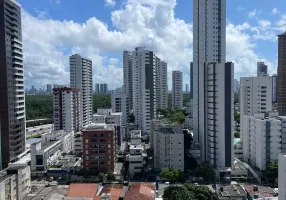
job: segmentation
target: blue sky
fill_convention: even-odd
[[[18,0],[23,9],[22,19],[25,56],[26,78],[25,84],[28,88],[32,85],[40,86],[49,83],[56,83],[61,84],[68,83],[68,56],[72,53],[80,53],[93,59],[93,65],[94,83],[108,82],[112,88],[122,85],[122,63],[121,54],[124,49],[131,50],[138,45],[143,45],[152,50],[160,57],[168,62],[169,78],[172,70],[178,69],[183,71],[185,84],[189,82],[189,63],[192,59],[192,0],[100,0]],[[286,7],[285,0],[277,0],[273,1],[265,0],[238,0],[227,0],[227,59],[235,62],[235,77],[254,75],[257,61],[265,61],[269,66],[269,74],[276,73],[277,43],[276,35],[284,30],[278,26],[286,21]]]

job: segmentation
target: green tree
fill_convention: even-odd
[[[234,116],[235,121],[240,124],[240,113],[235,113]]]
[[[234,133],[234,137],[236,138],[240,138],[240,132],[236,131]]]
[[[189,191],[184,187],[182,186],[168,186],[164,191],[163,196],[163,200],[195,200],[195,197],[193,193]]]
[[[188,191],[189,191],[195,195],[195,199],[200,200],[210,200],[214,199],[213,196],[212,192],[211,192],[207,186],[200,186],[189,184],[185,184],[184,187],[186,187]]]
[[[270,163],[267,167],[265,171],[265,175],[268,181],[271,183],[275,184],[275,179],[277,178],[278,180],[278,161],[274,161]]]
[[[179,180],[182,176],[182,174],[180,170],[175,168],[163,168],[160,173],[159,176],[164,179],[170,181],[175,181]]]
[[[204,181],[208,182],[209,183],[214,181],[216,177],[216,174],[214,170],[211,166],[207,164],[203,164],[202,166],[197,167],[195,171],[198,177],[203,177]]]
[[[234,94],[234,104],[238,103],[239,102],[239,98],[238,94]]]
[[[100,172],[99,174],[99,178],[101,182],[103,182],[105,175],[104,173]]]

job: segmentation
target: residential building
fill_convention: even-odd
[[[82,134],[81,133],[76,133],[74,136],[74,138],[73,145],[74,143],[73,152],[75,155],[81,155],[82,153],[82,142],[83,142],[82,138]]]
[[[154,155],[154,169],[158,171],[159,171],[163,168],[176,168],[182,170],[180,171],[184,171],[184,136],[182,127],[178,126],[166,125],[162,125],[155,129],[152,136],[153,137]]]
[[[278,193],[273,189],[267,186],[249,185],[243,185],[244,189],[247,193],[248,199],[257,199],[261,200],[266,199],[279,200],[281,199],[276,197],[278,197]]]
[[[249,163],[256,167],[260,170],[265,170],[269,163],[273,161],[278,160],[278,155],[282,152],[286,152],[286,127],[286,117],[280,116],[276,113],[272,112],[274,113],[269,113],[265,116],[264,114],[256,114],[253,116],[242,115],[242,121],[241,132],[243,135],[243,157],[244,161]]]
[[[187,84],[185,84],[185,92],[188,93],[189,91],[189,85]]]
[[[278,83],[277,85],[278,78],[277,74],[273,74],[272,77],[272,103],[277,103],[277,89]]]
[[[127,95],[127,108],[128,112],[133,109],[133,76],[132,59],[132,52],[127,51],[123,51],[123,93]]]
[[[100,93],[100,86],[97,82],[95,85],[95,93],[98,93],[96,94]]]
[[[279,191],[278,196],[279,194],[279,200],[286,200],[286,154],[279,154],[278,165],[278,183]]]
[[[172,74],[172,105],[173,109],[182,109],[183,107],[183,79],[182,72],[178,71],[173,71]]]
[[[102,84],[100,84],[100,92],[101,94],[105,94],[108,93],[108,84],[104,83]]]
[[[286,115],[286,89],[285,91],[286,85],[286,50],[285,52],[286,44],[286,30],[285,33],[278,35],[278,87],[277,85],[278,91],[277,90],[278,98],[277,100],[278,104],[278,109],[279,115],[284,116]]]
[[[15,161],[20,154],[24,153],[26,149],[25,124],[25,105],[24,82],[23,52],[22,43],[21,8],[20,4],[13,0],[3,0],[0,4],[0,11],[1,21],[0,19],[1,33],[0,37],[1,43],[1,53],[0,58],[1,62],[0,81],[0,101],[1,131],[0,129],[1,137],[1,152],[0,169],[6,168],[10,162]]]
[[[234,113],[233,100],[233,72],[234,64],[226,61],[226,0],[217,1],[215,0],[193,0],[193,37],[194,39],[193,52],[193,119],[194,143],[199,143],[201,150],[201,162],[208,162],[220,171],[224,172],[232,166],[233,162],[233,131],[234,127],[233,118]]]
[[[154,200],[156,192],[155,183],[143,183],[138,182],[136,183],[131,183],[129,189],[129,191],[128,189],[124,198],[124,200]]]
[[[47,87],[46,92],[50,94],[52,93],[52,84],[47,84]]]
[[[107,173],[113,173],[115,168],[116,154],[116,130],[113,125],[99,124],[90,124],[82,131],[83,141],[83,156],[82,154],[83,162],[83,169],[84,169],[92,173],[96,173],[100,172]]]
[[[268,72],[267,68],[268,70],[267,64],[266,66],[264,62],[257,62],[257,77],[262,76],[268,76],[267,70]]]
[[[127,123],[127,116],[129,113],[128,109],[127,108],[127,101],[128,103],[127,95],[123,93],[112,93],[111,96],[111,102],[112,112],[115,113],[122,113],[122,123],[125,124]]]
[[[150,124],[151,120],[155,118],[156,114],[156,79],[155,75],[156,69],[156,57],[152,51],[147,50],[143,47],[136,47],[132,54],[132,72],[133,100],[133,111],[135,118],[135,123],[138,124],[139,129],[144,133],[148,133],[150,130]]]
[[[247,194],[242,186],[238,184],[234,185],[216,185],[216,193],[218,197],[219,200],[233,199],[238,200],[247,200]]]
[[[114,113],[113,114],[112,109],[97,109],[97,113],[93,115],[93,123],[98,124],[100,124],[105,123],[109,125],[113,125],[116,129],[117,139],[117,146],[120,147],[123,139],[122,128],[122,113]]]
[[[70,87],[72,88],[76,88],[80,89],[81,94],[80,105],[80,116],[82,116],[82,126],[85,126],[92,122],[93,106],[93,99],[92,78],[92,61],[89,59],[83,57],[78,54],[77,54],[70,56]]]
[[[56,130],[73,131],[78,132],[82,126],[82,118],[80,110],[81,105],[80,102],[80,89],[63,87],[65,88],[54,88],[53,91],[53,112],[54,130]]]
[[[156,105],[157,109],[166,109],[168,106],[168,92],[167,75],[167,63],[163,61],[161,61],[157,56],[156,59]]]
[[[73,132],[57,131],[52,131],[49,133],[43,134],[41,137],[41,141],[33,143],[30,147],[31,157],[31,170],[34,171],[42,171],[48,167],[53,165],[56,164],[57,160],[62,154],[63,153],[69,153],[73,151],[73,144],[74,134]]]
[[[234,79],[234,86],[233,91],[235,94],[239,94],[240,85],[238,84],[240,84],[238,80],[236,79]]]
[[[260,76],[258,77],[241,77],[240,80],[240,115],[246,115],[253,116],[254,114],[261,113],[265,113],[271,111],[272,111],[272,77],[266,76]]]
[[[193,87],[193,78],[194,80],[193,71],[193,62],[190,62],[190,99],[193,100],[193,92],[194,94]],[[192,103],[193,105],[193,102]]]
[[[0,172],[0,198],[1,200],[12,199],[23,200],[26,195],[31,191],[31,181],[30,166],[25,165],[21,166],[15,166],[10,166]]]

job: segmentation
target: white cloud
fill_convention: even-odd
[[[84,56],[91,58],[93,62],[93,82],[96,83],[108,82],[110,88],[121,86],[123,77],[120,62],[117,58],[102,56],[103,55],[122,55],[122,50],[132,50],[137,46],[144,46],[148,49],[153,50],[159,57],[168,62],[168,76],[171,81],[171,70],[181,70],[184,74],[184,84],[189,84],[189,64],[192,60],[192,44],[193,40],[192,29],[192,24],[187,23],[183,20],[174,17],[174,9],[176,5],[176,0],[129,0],[122,8],[111,13],[111,18],[113,26],[112,30],[104,23],[94,17],[81,24],[73,21],[61,21],[44,18],[35,18],[23,10],[23,39],[25,55],[25,65],[26,85],[40,85],[50,83],[64,84],[69,82],[69,65],[68,56],[73,53],[80,53]],[[227,59],[235,62],[236,77],[248,75],[255,72],[256,62],[260,60],[267,60],[255,54],[255,44],[252,43],[251,36],[245,33],[254,27],[246,22],[235,26],[232,24],[227,25]],[[172,83],[169,80],[169,89]]]
[[[258,22],[261,27],[264,28],[269,28],[271,26],[271,22],[267,20],[261,20]]]
[[[273,8],[272,13],[273,14],[279,14],[280,12],[277,8]]]
[[[116,4],[117,3],[113,0],[105,0],[105,5],[107,6],[114,7]]]
[[[257,13],[256,9],[254,9],[254,10],[248,13],[249,18],[250,17],[254,17]]]

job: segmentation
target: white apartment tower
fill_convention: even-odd
[[[123,93],[112,93],[111,96],[111,98],[112,112],[117,113],[121,112],[122,114],[122,123],[125,124],[127,123],[127,112],[128,114],[127,107],[127,95]]]
[[[156,79],[155,75],[156,69],[156,57],[152,51],[145,50],[145,47],[136,47],[132,54],[132,67],[133,73],[132,77],[133,95],[133,111],[135,118],[135,124],[137,124],[139,129],[144,133],[150,132],[150,126],[151,120],[155,118],[156,114]]]
[[[201,152],[201,162],[207,161],[219,170],[223,170],[232,166],[233,154],[233,67],[233,63],[225,63],[226,41],[226,0],[193,0],[193,39],[194,37],[193,47],[193,112],[194,142],[200,144]]]
[[[63,87],[65,88],[54,88],[53,91],[53,114],[54,126],[54,130],[63,130],[67,132],[72,132],[70,131],[78,132],[82,126],[81,124],[82,120],[81,118],[82,118],[80,110],[80,89],[73,88],[69,88]]]
[[[127,96],[127,108],[128,112],[133,109],[133,84],[132,86],[133,80],[132,59],[132,52],[127,51],[123,51],[123,94],[124,92]]]
[[[157,109],[166,109],[168,106],[168,92],[167,75],[167,63],[163,61],[161,61],[157,56],[156,59],[156,103]]]
[[[173,71],[172,74],[172,105],[173,109],[182,109],[183,107],[183,77],[182,72],[178,71]]]
[[[278,185],[279,189],[278,198],[280,200],[286,200],[286,155],[284,152],[283,154],[279,154],[278,165]]]
[[[272,77],[266,76],[260,76],[258,77],[241,77],[240,80],[240,116],[244,115],[253,116],[254,114],[261,113],[265,113],[271,111],[272,111]]]
[[[70,87],[72,88],[76,88],[80,89],[81,94],[81,98],[80,102],[81,106],[80,108],[82,119],[82,126],[86,126],[92,122],[93,106],[93,102],[92,75],[92,61],[89,59],[83,57],[78,54],[77,54],[70,56]]]
[[[0,73],[0,119],[1,123],[0,128],[1,141],[0,168],[6,168],[10,162],[15,161],[19,155],[26,151],[26,134],[25,111],[24,77],[22,37],[21,12],[21,5],[13,0],[2,0],[0,3],[0,21],[1,33],[0,37],[1,43],[1,51],[0,58],[1,62]]]

